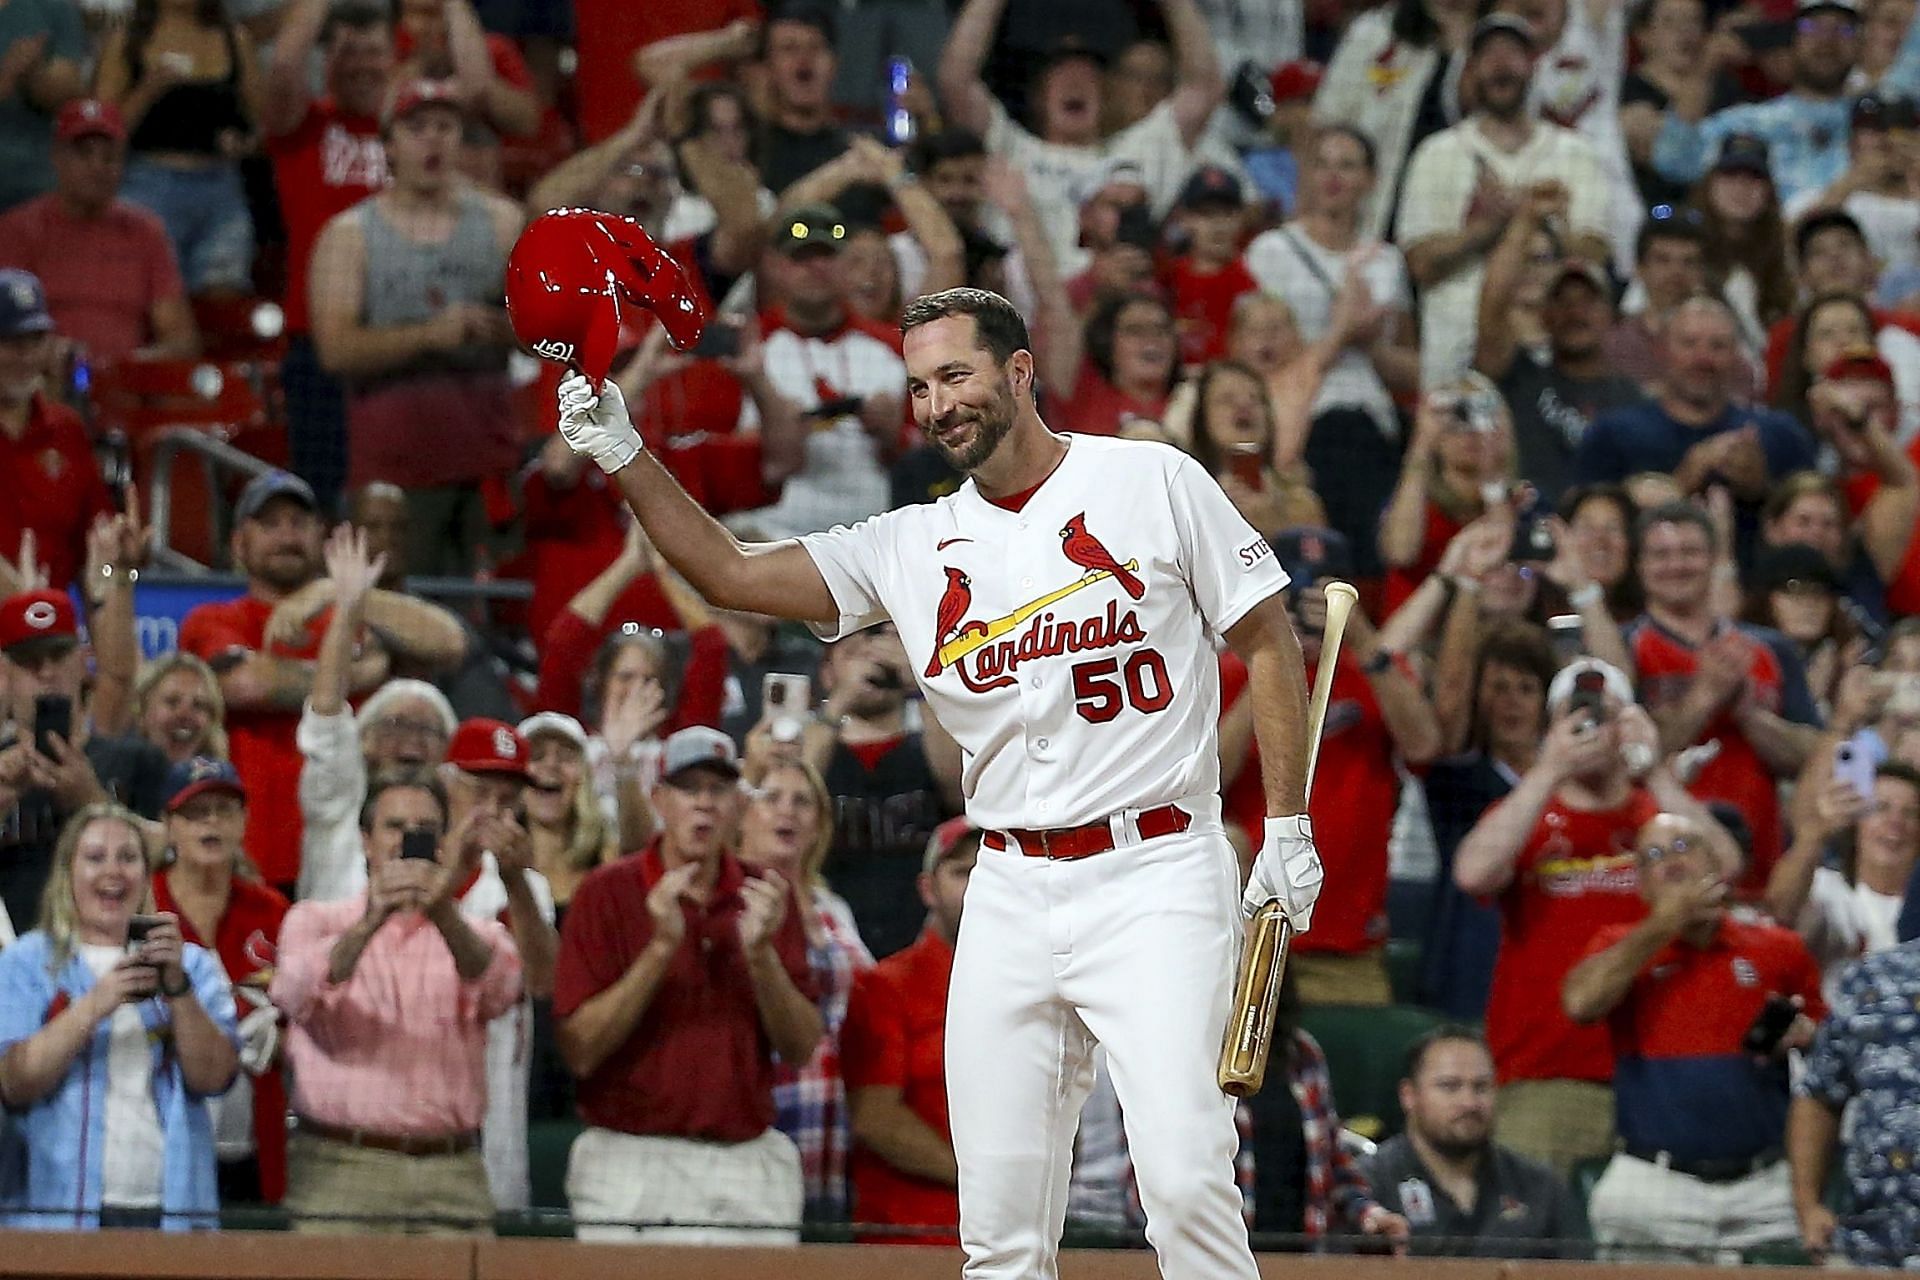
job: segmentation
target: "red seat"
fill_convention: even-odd
[[[286,345],[284,315],[271,324],[272,334],[262,334],[258,324],[261,308],[279,306],[268,299],[252,295],[194,297],[192,305],[206,359],[218,362],[241,360],[277,363],[284,354]]]

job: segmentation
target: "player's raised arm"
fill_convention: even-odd
[[[560,388],[559,431],[573,450],[589,457],[612,478],[659,554],[713,605],[807,622],[830,623],[839,617],[831,592],[809,553],[794,541],[745,545],[694,501],[668,472],[646,452],[616,383],[608,379],[597,396],[587,378],[575,373]]]

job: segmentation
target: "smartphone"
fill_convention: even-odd
[[[1552,532],[1544,520],[1537,518],[1528,518],[1520,521],[1515,530],[1509,550],[1509,561],[1514,562],[1546,563],[1554,560],[1557,550]]]
[[[1876,767],[1870,755],[1853,741],[1846,741],[1837,746],[1834,754],[1833,775],[1836,780],[1849,783],[1864,801],[1871,802],[1874,796]]]
[[[162,922],[157,916],[136,913],[129,921],[126,949],[128,955],[137,953],[154,928]]]
[[[1230,473],[1243,484],[1256,491],[1264,489],[1264,465],[1263,451],[1256,447],[1236,449],[1229,456]]]
[[[896,55],[887,60],[887,110],[885,136],[888,145],[895,148],[911,145],[916,137],[915,119],[905,101],[912,82],[913,66],[909,59]]]
[[[72,737],[72,702],[66,695],[42,694],[35,697],[35,749],[50,761],[60,759],[49,741],[56,735],[63,744],[70,744]]]
[[[1778,1049],[1781,1042],[1799,1015],[1799,1010],[1789,998],[1776,994],[1769,994],[1762,1009],[1745,1033],[1742,1044],[1744,1051],[1757,1057],[1771,1057]]]
[[[1575,678],[1573,691],[1568,700],[1569,710],[1587,712],[1591,724],[1598,725],[1606,720],[1605,694],[1605,678],[1599,671],[1581,671]]]
[[[858,414],[864,403],[864,397],[839,397],[822,402],[807,415],[820,420],[836,420],[845,416]]]
[[[434,831],[424,828],[416,828],[403,832],[400,853],[402,859],[437,861],[438,835]]]
[[[717,320],[705,327],[690,354],[697,357],[711,359],[732,358],[738,356],[742,343],[742,335],[738,324],[729,320]]]
[[[770,731],[774,741],[785,743],[799,740],[805,721],[811,710],[812,697],[809,677],[804,675],[769,671],[763,677],[762,696],[764,710],[770,721]]]
[[[1548,619],[1547,626],[1556,655],[1562,663],[1569,663],[1584,653],[1584,623],[1578,615],[1572,614],[1555,615]]]

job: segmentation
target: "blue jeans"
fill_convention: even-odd
[[[247,291],[251,287],[254,229],[237,165],[223,163],[202,169],[182,169],[134,158],[129,159],[120,195],[148,209],[161,219],[171,240],[189,294],[196,294],[217,289]]]

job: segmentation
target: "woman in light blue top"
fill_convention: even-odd
[[[42,905],[39,927],[0,953],[0,1100],[13,1115],[24,1158],[23,1176],[12,1182],[0,1224],[45,1229],[154,1225],[173,1230],[217,1226],[216,1149],[208,1099],[227,1090],[237,1071],[236,1022],[230,986],[215,956],[182,940],[176,916],[138,914],[149,902],[149,869],[140,822],[128,809],[99,803],[77,812],[62,834]]]

